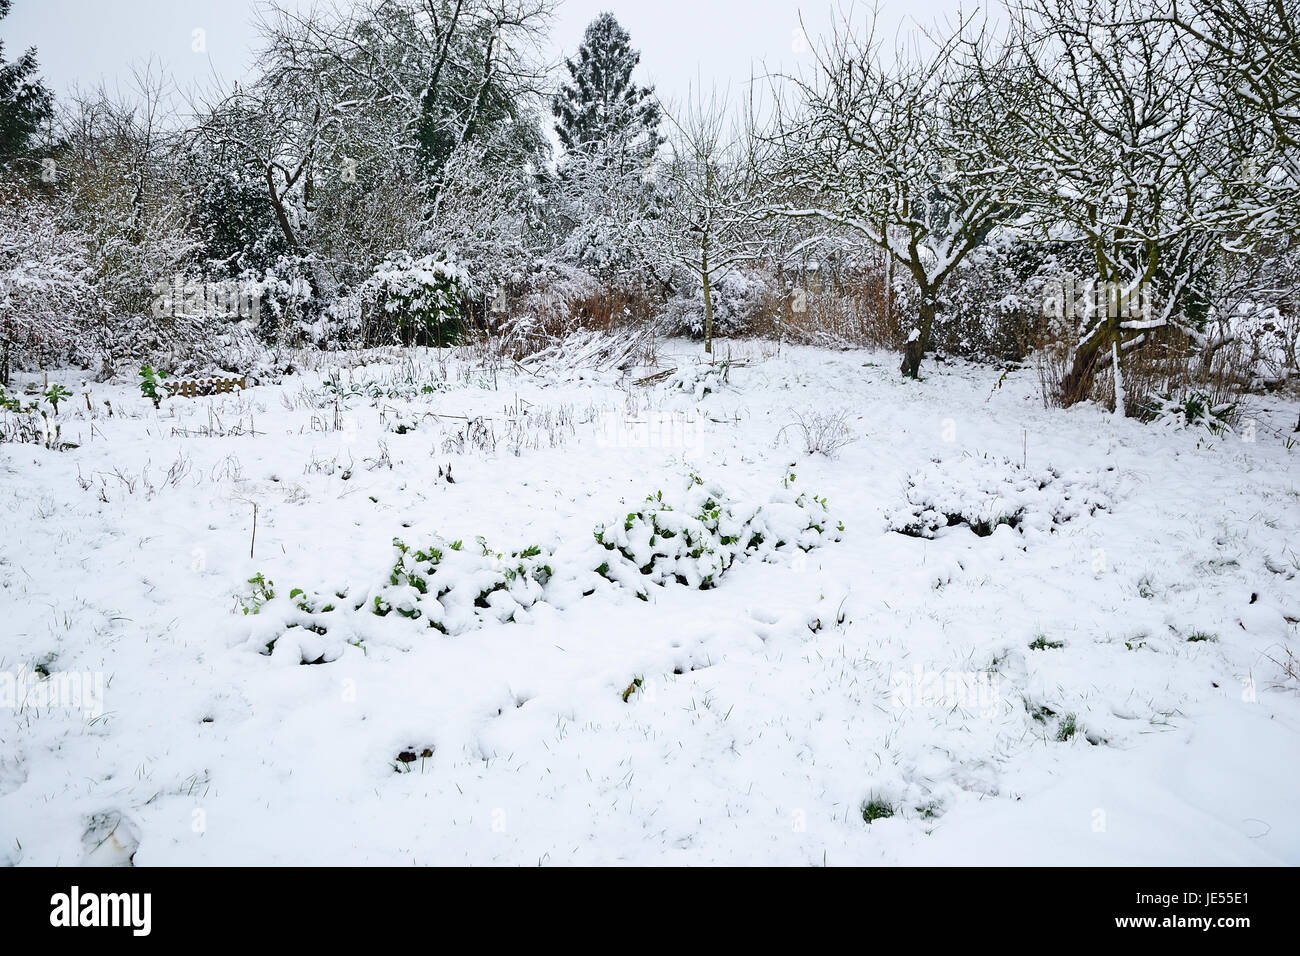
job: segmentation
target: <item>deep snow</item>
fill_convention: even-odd
[[[679,372],[643,386],[615,373],[563,367],[483,369],[464,355],[413,353],[307,359],[317,367],[235,395],[150,403],[133,383],[91,386],[92,413],[78,394],[60,414],[69,451],[0,444],[0,863],[308,863],[1247,864],[1300,863],[1300,688],[1282,672],[1288,649],[1300,654],[1300,506],[1294,401],[1257,397],[1236,435],[1139,425],[1090,406],[1044,410],[1035,373],[926,362],[924,382],[900,381],[892,354],[738,343],[727,374],[701,372],[697,344],[668,342],[659,359]],[[736,559],[707,591],[656,574],[592,583],[593,530],[644,508],[647,494],[684,495],[692,472],[734,497],[742,510],[821,495],[840,540],[761,545]],[[324,636],[296,627],[293,590],[343,603],[393,587],[394,537],[412,546],[462,541],[465,579],[494,574],[530,545],[554,559],[553,575],[506,608],[460,601],[465,625],[445,635],[419,618],[338,607]],[[852,440],[834,458],[805,454],[797,419],[842,412]],[[990,535],[935,519],[963,505]],[[259,607],[249,578],[273,580],[276,598]]]

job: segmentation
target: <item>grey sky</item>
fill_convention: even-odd
[[[130,66],[153,58],[185,89],[195,83],[210,84],[214,69],[226,86],[245,75],[257,38],[252,22],[255,0],[15,0],[13,12],[0,26],[9,51],[36,45],[44,77],[60,95],[75,85],[91,88],[100,82],[129,88]],[[681,99],[695,79],[740,93],[764,60],[770,69],[792,70],[810,55],[798,35],[800,9],[812,36],[824,30],[831,18],[831,3],[790,0],[661,0],[655,3],[626,0],[563,0],[552,31],[552,56],[572,55],[587,23],[603,10],[614,12],[642,53],[642,81],[652,80],[665,100]],[[881,18],[892,27],[910,18],[928,24],[953,14],[958,0],[881,0]],[[858,18],[869,8],[859,3]]]

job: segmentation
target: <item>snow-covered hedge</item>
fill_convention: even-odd
[[[268,342],[289,341],[319,342],[323,339],[322,330],[317,327],[321,320],[322,307],[312,283],[310,265],[300,258],[284,256],[264,270],[244,270],[238,281],[241,297],[250,297],[254,305],[252,318],[262,338]]]
[[[1077,272],[1089,265],[1075,247],[1055,242],[1040,244],[1026,241],[1017,228],[995,230],[985,243],[967,256],[953,273],[945,289],[942,306],[932,334],[932,347],[938,352],[982,361],[1023,360],[1041,322],[1045,297],[1064,272]]]
[[[1063,524],[1079,516],[1110,508],[1110,500],[1090,474],[1064,474],[1052,468],[1030,469],[1005,459],[968,456],[950,460],[935,460],[908,477],[904,503],[886,512],[886,529],[916,537],[933,538],[941,528],[964,525],[981,537],[989,535],[1003,524],[1023,532],[1028,529],[1050,532],[1055,525]]]

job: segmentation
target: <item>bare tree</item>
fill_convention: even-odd
[[[713,285],[716,278],[744,262],[756,260],[761,251],[761,235],[757,228],[760,190],[756,181],[760,169],[751,152],[756,146],[745,130],[730,123],[726,96],[713,91],[707,96],[696,86],[680,110],[670,110],[669,161],[666,173],[664,213],[658,231],[660,255],[671,267],[699,283],[703,297],[705,352],[712,354],[714,327]]]
[[[906,343],[901,369],[905,376],[916,377],[942,303],[943,288],[964,258],[1016,212],[1011,200],[1016,171],[1006,157],[1021,132],[1017,117],[991,108],[979,81],[991,82],[1001,75],[994,68],[980,73],[965,68],[962,44],[983,45],[983,36],[965,20],[946,36],[925,39],[914,49],[898,49],[889,63],[877,38],[873,19],[862,34],[841,18],[829,39],[816,48],[816,68],[810,77],[791,77],[795,102],[781,108],[775,135],[783,150],[782,179],[791,196],[778,208],[782,215],[815,219],[881,249],[911,275],[920,292],[918,319]]]
[[[1173,25],[1193,42],[1199,74],[1206,79],[1197,89],[1208,90],[1207,104],[1233,118],[1232,131],[1248,133],[1249,184],[1254,188],[1251,202],[1238,203],[1238,210],[1252,228],[1296,230],[1300,225],[1300,5],[1293,0],[1169,0],[1156,4],[1151,17],[1161,23]]]
[[[1088,398],[1097,369],[1108,359],[1114,372],[1117,411],[1124,412],[1122,356],[1160,329],[1173,325],[1197,341],[1205,341],[1195,316],[1197,284],[1208,268],[1214,240],[1211,225],[1222,213],[1226,197],[1207,171],[1222,167],[1221,141],[1214,136],[1215,117],[1203,102],[1195,53],[1178,30],[1156,17],[1150,0],[1026,0],[1011,10],[1013,43],[1029,97],[996,99],[999,107],[1022,119],[1029,136],[1015,162],[1030,174],[1021,180],[1023,201],[1046,230],[1083,244],[1096,269],[1093,295],[1063,313],[1071,340],[1068,368],[1060,385],[1060,399],[1067,404]]]
[[[261,23],[264,44],[253,83],[230,94],[209,110],[197,133],[259,170],[277,223],[288,247],[303,255],[310,250],[321,193],[356,181],[370,167],[384,167],[407,160],[429,188],[428,218],[437,218],[441,168],[469,139],[478,137],[489,113],[517,114],[532,96],[539,104],[546,68],[537,54],[552,8],[551,0],[366,0],[345,9],[299,11],[291,7],[272,7]],[[501,137],[491,143],[498,148],[518,148],[518,138]]]
[[[102,86],[88,93],[75,92],[62,104],[55,121],[57,167],[52,198],[62,218],[88,238],[95,283],[116,313],[136,317],[148,310],[154,284],[189,266],[198,246],[190,228],[188,190],[180,162],[181,122],[170,81],[153,64],[135,68],[129,89],[113,93]]]
[[[99,308],[93,278],[89,237],[58,222],[50,206],[21,196],[6,194],[0,202],[0,385],[8,385],[14,356],[66,358],[77,342],[77,322],[74,316]]]

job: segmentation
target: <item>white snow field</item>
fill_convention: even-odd
[[[1256,397],[1235,434],[1137,424],[1090,406],[1045,410],[1032,366],[1010,372],[926,360],[921,383],[901,381],[894,354],[733,343],[726,374],[701,369],[698,344],[672,341],[660,349],[661,378],[567,366],[482,368],[469,350],[303,356],[298,373],[234,394],[151,403],[129,379],[80,394],[80,372],[49,376],[77,393],[60,408],[62,451],[29,444],[0,444],[0,863],[67,864],[1300,864],[1300,631],[1300,491],[1295,401]],[[851,439],[833,456],[805,452],[804,427],[836,436]]]

